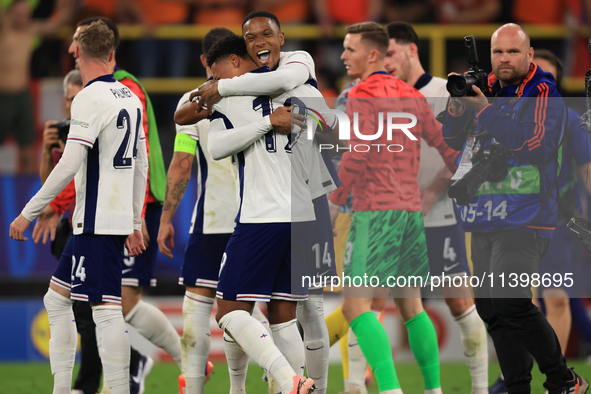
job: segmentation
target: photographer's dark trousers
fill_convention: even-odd
[[[532,302],[531,282],[532,274],[537,274],[539,263],[547,249],[551,240],[537,237],[537,233],[529,233],[518,230],[484,233],[472,233],[472,256],[474,275],[481,279],[485,275],[485,280],[481,287],[474,288],[477,311],[487,326],[488,331],[493,340],[507,389],[509,394],[529,393],[533,360],[537,361],[540,371],[545,374],[549,382],[556,382],[568,376],[566,361],[561,352],[560,344],[552,328],[546,318]],[[526,285],[511,287],[514,282],[511,274],[526,274],[530,279]],[[504,274],[504,286],[501,280],[501,274]],[[489,275],[493,273],[492,285]]]

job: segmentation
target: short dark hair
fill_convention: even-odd
[[[210,68],[216,61],[225,59],[232,55],[236,55],[244,59],[248,56],[246,45],[244,40],[241,36],[233,35],[224,38],[220,40],[212,46],[206,55],[207,64]]]
[[[368,43],[372,44],[374,48],[380,52],[381,57],[385,56],[388,50],[389,44],[389,39],[387,31],[381,24],[374,22],[363,22],[351,26],[347,26],[346,31],[347,34],[361,34],[361,40],[364,45]]]
[[[87,18],[79,22],[76,27],[84,26],[88,26],[94,22],[101,21],[105,23],[109,29],[113,32],[115,40],[114,49],[116,51],[120,42],[120,38],[119,34],[118,29],[115,23],[109,19],[105,17],[90,17],[92,18]]]
[[[252,12],[246,16],[242,24],[242,27],[250,20],[254,18],[261,17],[267,18],[270,19],[275,22],[277,26],[279,29],[281,28],[280,23],[276,15],[268,11],[261,10],[257,10]]]
[[[535,49],[533,58],[539,58],[543,59],[547,61],[555,67],[557,71],[557,76],[556,78],[557,86],[560,87],[563,74],[563,64],[561,60],[552,51],[545,49]],[[543,70],[547,72],[549,70]]]
[[[235,35],[233,32],[226,28],[219,27],[221,28],[215,28],[210,30],[204,37],[202,43],[202,50],[204,55],[206,55],[214,44],[220,40],[226,37]]]
[[[403,45],[413,43],[419,47],[419,38],[411,24],[404,22],[393,22],[389,24],[388,23],[387,28],[388,34],[390,39],[395,39],[397,43]]]

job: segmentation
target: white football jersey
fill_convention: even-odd
[[[75,176],[76,204],[72,222],[74,234],[127,235],[133,233],[133,193],[135,158],[137,154],[138,140],[145,139],[142,123],[142,106],[138,97],[122,84],[116,81],[110,74],[91,81],[73,100],[71,110],[71,120],[68,143],[79,143],[89,147],[86,159]]]
[[[326,153],[321,154],[318,140],[314,135],[308,136],[305,130],[294,138],[292,134],[292,166],[300,172],[305,179],[312,200],[327,194],[338,187],[336,172],[330,158]],[[320,91],[310,84],[304,84],[275,98],[274,102],[279,106],[288,104],[297,106],[305,105],[308,118],[312,123],[314,130],[318,131],[317,123],[325,123],[330,128],[335,128],[337,120],[336,116],[322,111],[330,109],[326,103]],[[291,194],[303,196],[303,192],[298,189],[302,184],[294,181]],[[333,166],[333,174],[328,170],[328,165]]]
[[[271,130],[235,156],[238,162],[238,192],[240,204],[236,221],[242,223],[269,223],[311,221],[315,219],[311,197],[302,174],[297,168],[292,169],[291,158],[292,160],[291,142],[288,136]],[[223,98],[214,105],[210,128],[211,132],[222,133],[226,130],[245,126],[257,121],[272,113],[276,106],[270,96],[233,96]],[[304,189],[297,186],[296,190],[302,192],[305,196],[295,196],[301,201],[292,203],[292,171],[298,178],[293,181],[304,183]]]
[[[446,166],[437,149],[428,145],[423,138],[421,144],[420,163],[418,177],[418,184],[421,189],[425,188],[433,182],[437,176]],[[457,223],[454,212],[453,202],[447,195],[447,190],[440,194],[438,199],[429,212],[424,218],[424,227],[440,227],[453,225]],[[448,94],[446,87],[447,81],[441,78],[433,77],[426,85],[420,87],[419,91],[424,95],[432,110],[435,116],[446,109]]]
[[[197,199],[191,221],[190,234],[195,231],[207,234],[219,234],[232,233],[235,225],[234,221],[238,211],[238,204],[236,190],[237,166],[231,156],[218,161],[213,160],[207,148],[207,143],[210,121],[206,119],[192,125],[176,125],[176,133],[187,134],[198,143],[195,154],[198,161],[197,186]],[[191,92],[187,92],[178,103],[177,110],[189,97]]]
[[[294,63],[299,63],[304,65],[308,68],[310,80],[316,80],[315,69],[315,65],[313,59],[309,53],[305,51],[292,51],[290,52],[280,52],[280,59],[278,64],[278,68],[284,65]]]

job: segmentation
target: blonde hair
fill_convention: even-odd
[[[115,40],[113,31],[102,21],[99,20],[90,24],[90,25],[80,32],[78,39],[78,45],[83,53],[86,57],[102,61],[107,62],[110,54],[114,49]]]

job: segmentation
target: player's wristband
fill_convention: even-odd
[[[174,152],[178,152],[187,153],[195,155],[197,147],[197,141],[190,136],[185,134],[178,133],[175,138],[174,148]]]

